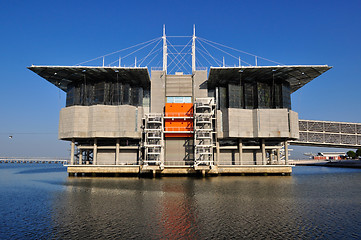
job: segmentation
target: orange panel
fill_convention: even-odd
[[[181,118],[165,119],[165,131],[172,131],[176,132],[183,131],[193,131],[193,103],[166,103],[165,110],[165,116],[168,117],[192,117],[192,118]],[[167,133],[166,132],[165,137],[191,137],[194,135],[191,133]]]
[[[165,116],[186,116],[193,117],[193,104],[191,103],[166,103],[165,108]]]

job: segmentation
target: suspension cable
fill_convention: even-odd
[[[130,47],[125,48],[120,50],[118,50],[114,52],[107,54],[91,59],[74,65],[75,66],[83,64],[89,62],[105,57],[110,55],[124,51],[141,45],[154,41],[161,39],[161,37],[157,37],[157,38],[152,39],[148,41],[137,44]]]

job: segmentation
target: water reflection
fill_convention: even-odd
[[[126,239],[131,238],[154,239],[167,238],[171,239],[240,238],[254,239],[267,238],[301,239],[330,238],[336,239],[347,238],[361,239],[361,207],[361,170],[328,168],[296,167],[292,176],[246,177],[174,178],[147,179],[129,178],[67,178],[66,172],[50,168],[41,171],[33,167],[27,168],[0,168],[0,216],[0,239],[16,238],[20,239],[25,238],[48,239],[103,238]]]
[[[345,233],[352,232],[349,236],[360,236],[360,232],[354,225],[361,222],[354,212],[360,213],[359,206],[361,194],[360,190],[352,191],[347,191],[338,183],[352,182],[349,174],[356,174],[357,178],[361,180],[360,171],[353,173],[351,171],[346,174],[335,172],[336,176],[324,175],[301,174],[297,176],[285,177],[270,176],[266,177],[221,177],[200,179],[194,178],[163,178],[159,179],[117,178],[68,178],[66,182],[66,191],[59,194],[54,204],[55,211],[53,217],[54,225],[57,226],[56,237],[63,238],[75,238],[83,236],[94,238],[144,238],[148,239],[171,238],[201,239],[208,238],[314,238],[345,237]],[[351,216],[352,220],[347,220]]]

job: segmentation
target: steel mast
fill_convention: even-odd
[[[196,63],[195,48],[195,42],[196,38],[195,33],[195,25],[194,23],[193,28],[192,44],[192,72],[196,71]]]
[[[167,45],[166,38],[165,29],[165,25],[163,25],[163,37],[162,35],[163,43],[163,72],[164,70],[166,74],[167,72]]]

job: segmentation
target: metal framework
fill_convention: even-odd
[[[163,122],[163,118],[162,114],[152,114],[146,114],[145,120],[144,137],[144,142],[143,140],[145,150],[144,153],[145,154],[143,162],[144,165],[155,165],[164,166],[164,145]]]
[[[304,120],[299,120],[299,131],[300,135],[299,139],[294,141],[289,142],[294,145],[317,146],[333,147],[350,148],[357,148],[361,147],[361,123],[354,123],[340,122],[326,121]]]
[[[213,161],[214,135],[215,131],[214,128],[216,119],[215,112],[215,103],[214,98],[196,98],[194,106],[194,166],[203,165],[213,166]]]

